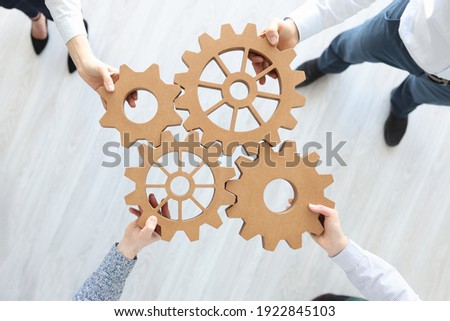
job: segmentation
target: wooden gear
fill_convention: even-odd
[[[144,227],[147,219],[153,215],[157,216],[161,238],[167,241],[171,240],[176,231],[184,231],[190,240],[194,241],[199,239],[199,230],[201,225],[208,224],[216,228],[220,226],[222,222],[217,212],[220,206],[234,204],[235,196],[225,190],[225,183],[235,175],[234,169],[208,165],[217,160],[210,157],[207,161],[204,157],[206,148],[199,143],[198,133],[192,131],[185,140],[189,144],[172,144],[176,141],[170,132],[162,132],[161,146],[154,148],[150,154],[147,145],[140,145],[140,154],[142,161],[141,167],[126,169],[125,175],[136,183],[136,190],[125,197],[126,205],[138,205],[143,212],[138,221],[139,226]],[[168,196],[162,200],[155,209],[148,203],[146,188],[161,187],[165,189]],[[201,158],[202,162],[195,167],[190,173],[183,171],[180,156],[183,152],[194,154]],[[178,152],[178,170],[173,173],[168,172],[158,161],[163,155]],[[199,215],[183,221],[181,202],[191,199],[202,211]],[[166,174],[167,178],[164,184],[155,185],[147,183],[147,176],[151,166],[157,166]],[[178,202],[178,220],[169,219],[161,215],[158,210],[171,199]],[[214,188],[214,194],[209,205],[203,207],[193,195],[196,188],[207,188]],[[193,177],[202,166],[208,166],[213,174],[214,184],[198,184]],[[177,195],[171,189],[171,182],[177,177],[184,177],[189,181],[190,189],[183,195]]]
[[[241,218],[244,223],[239,233],[244,239],[249,240],[258,234],[262,236],[263,247],[267,250],[274,251],[280,240],[286,240],[289,246],[294,249],[300,248],[302,235],[305,231],[319,235],[323,232],[323,228],[318,218],[318,214],[313,213],[308,209],[308,204],[321,204],[333,208],[335,203],[324,197],[324,189],[334,181],[331,175],[321,175],[317,173],[315,168],[319,159],[317,153],[312,153],[302,158],[296,153],[296,147],[294,142],[285,142],[278,153],[274,151],[269,144],[263,142],[260,146],[258,158],[252,161],[241,156],[236,163],[241,172],[241,177],[237,180],[228,181],[225,188],[237,196],[237,203],[226,210],[227,214],[230,218]],[[290,207],[282,213],[274,213],[265,206],[264,197],[264,191],[267,185],[275,179],[284,179],[292,185],[295,195]]]
[[[221,141],[225,155],[231,155],[236,144],[243,145],[248,142],[260,142],[266,139],[272,146],[280,143],[278,128],[293,129],[297,123],[296,119],[291,115],[291,108],[304,106],[305,98],[295,90],[295,86],[305,80],[304,72],[291,69],[290,64],[297,55],[293,49],[281,51],[275,47],[270,45],[267,40],[257,36],[255,24],[248,24],[243,33],[239,35],[235,33],[230,24],[222,25],[220,38],[216,40],[205,33],[198,38],[201,49],[198,53],[186,51],[182,57],[183,61],[189,68],[187,72],[175,75],[175,82],[185,90],[184,94],[178,97],[175,102],[177,109],[189,111],[190,115],[183,125],[189,131],[200,128],[203,132],[202,143],[206,146],[215,141]],[[245,71],[249,53],[257,53],[270,62],[270,67],[255,76],[250,75]],[[234,109],[229,130],[216,125],[208,116],[224,104]],[[257,97],[279,101],[273,116],[267,122],[263,120],[254,106],[254,102]],[[201,106],[198,95],[198,87],[221,90],[222,100],[205,110]],[[235,129],[238,111],[247,107],[259,126],[253,130],[237,132]],[[257,81],[272,71],[278,73],[280,93],[276,94],[258,90]],[[203,72],[206,67],[213,59],[227,78],[222,84],[209,82],[200,80]],[[236,50],[243,51],[243,56],[240,71],[232,73],[220,58],[220,54]],[[230,91],[231,85],[237,82],[245,83],[249,94],[243,99],[235,99]]]
[[[115,86],[115,91],[111,93],[107,92],[104,87],[100,87],[98,91],[102,98],[107,104],[106,112],[100,121],[101,126],[109,128],[115,128],[120,132],[122,145],[127,148],[140,139],[144,139],[157,146],[160,142],[160,133],[169,126],[178,125],[182,124],[182,119],[176,112],[174,108],[174,99],[180,94],[181,90],[178,85],[165,84],[160,78],[159,69],[158,65],[152,64],[145,72],[135,72],[125,65],[120,66],[120,77]],[[148,91],[154,95],[158,103],[158,109],[156,114],[150,121],[140,124],[136,123],[128,119],[124,112],[124,103],[128,95],[137,90],[144,90]],[[129,135],[129,139],[125,139],[125,135]]]

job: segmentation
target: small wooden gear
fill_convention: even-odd
[[[230,218],[241,218],[244,222],[239,234],[245,239],[249,240],[258,234],[262,236],[263,247],[267,250],[274,251],[280,240],[286,240],[289,246],[294,249],[301,248],[302,234],[307,231],[317,235],[322,234],[323,228],[318,218],[318,214],[312,213],[308,207],[308,203],[321,204],[333,208],[335,203],[324,197],[324,189],[332,183],[333,179],[331,175],[321,175],[317,173],[316,168],[319,157],[316,153],[312,153],[302,158],[296,153],[296,146],[294,142],[285,142],[280,149],[280,152],[275,152],[268,143],[263,142],[260,146],[258,157],[253,161],[241,156],[236,163],[241,172],[240,179],[228,181],[225,188],[236,195],[238,202],[226,210],[227,214]],[[281,213],[274,213],[265,206],[264,191],[267,185],[275,179],[283,179],[289,182],[294,190],[294,198],[291,202],[291,206],[285,211]]]
[[[202,142],[205,146],[216,141],[221,141],[225,155],[231,155],[235,147],[250,142],[258,143],[266,139],[272,146],[280,143],[278,128],[293,129],[298,123],[291,113],[291,108],[303,106],[306,98],[296,91],[295,86],[305,80],[304,72],[291,69],[290,64],[297,54],[293,49],[282,51],[270,45],[268,40],[258,37],[255,24],[248,24],[242,34],[236,34],[230,24],[222,25],[220,38],[216,40],[205,33],[199,37],[201,51],[197,53],[186,51],[182,57],[183,61],[189,68],[187,72],[175,75],[175,82],[185,90],[184,94],[178,97],[175,102],[177,109],[189,111],[190,115],[183,125],[188,130],[201,129],[203,133]],[[256,53],[262,56],[270,63],[269,67],[257,75],[253,76],[246,72],[247,61],[250,53]],[[271,71],[277,72],[280,90],[278,94],[266,92],[258,88],[257,82]],[[259,126],[249,131],[235,131],[238,114],[242,109],[247,109]],[[200,102],[198,88],[203,88],[220,91],[222,99],[213,105],[204,110]],[[223,83],[215,83],[202,80],[202,74],[209,63],[214,60],[225,76]],[[275,100],[277,104],[275,111],[267,121],[263,120],[255,105],[255,98]],[[210,119],[210,115],[217,110],[224,107],[233,109],[229,129],[220,127]],[[220,55],[232,51],[242,51],[243,55],[240,70],[236,72],[231,72],[224,62]],[[233,97],[230,87],[237,82],[243,83],[248,89],[247,97],[240,99]]]
[[[126,169],[125,175],[136,183],[136,189],[125,197],[126,205],[138,205],[143,212],[138,221],[139,226],[143,227],[148,217],[154,215],[158,217],[158,224],[160,228],[160,234],[163,240],[170,241],[176,231],[184,231],[190,240],[194,241],[199,239],[199,230],[201,225],[206,224],[218,228],[222,223],[217,211],[221,205],[230,205],[235,203],[235,196],[225,190],[225,183],[236,174],[233,168],[220,167],[216,164],[212,165],[217,160],[210,156],[206,159],[207,149],[199,143],[198,133],[194,132],[190,133],[182,145],[178,143],[170,132],[162,132],[161,146],[154,148],[150,151],[147,145],[140,145],[140,153],[142,161],[141,167]],[[154,187],[164,188],[168,196],[162,200],[155,209],[149,203],[146,189]],[[163,184],[148,184],[147,177],[152,166],[157,166],[164,172],[167,178]],[[177,201],[178,205],[178,218],[175,220],[164,217],[159,211],[169,200]],[[182,203],[191,199],[201,210],[200,214],[192,218],[183,220]],[[214,194],[208,206],[203,206],[194,195],[195,189],[214,188]],[[159,161],[162,157],[175,152],[178,158],[178,169],[170,173]],[[182,166],[181,153],[189,153],[198,156],[202,161],[194,166],[193,170],[189,172]],[[204,166],[208,167],[212,174],[214,183],[208,184],[199,184],[193,176]],[[171,183],[179,176],[189,181],[189,188],[184,194],[180,195],[172,190]]]
[[[111,93],[107,92],[104,87],[99,88],[98,91],[104,101],[106,101],[107,107],[106,112],[100,121],[101,126],[109,128],[115,128],[120,132],[122,145],[127,148],[140,139],[144,139],[155,145],[159,145],[161,132],[169,126],[180,125],[182,121],[181,117],[177,114],[174,108],[174,99],[180,94],[181,90],[178,85],[166,84],[160,79],[159,69],[158,65],[152,64],[145,72],[135,72],[125,65],[120,66],[120,77],[115,86],[115,91]],[[153,94],[157,100],[158,104],[158,109],[155,116],[150,120],[141,124],[136,123],[128,119],[124,111],[124,103],[128,95],[137,90],[145,90]]]

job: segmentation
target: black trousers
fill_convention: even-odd
[[[52,16],[51,16],[50,12],[46,6],[44,0],[0,0],[0,6],[9,9],[17,9],[21,11],[29,17],[32,18],[36,17],[40,13],[44,14],[47,19],[53,20]]]

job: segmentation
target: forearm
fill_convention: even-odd
[[[395,268],[380,258],[369,252],[364,250],[351,241],[344,250],[333,258],[333,261],[342,268],[351,282],[367,299],[377,301],[419,300],[418,296],[412,289]]]
[[[291,13],[288,17],[294,21],[297,27],[300,36],[300,40],[302,41],[327,28],[335,25],[358,13],[361,10],[369,6],[377,0],[310,0]]]
[[[53,18],[56,24],[58,30],[63,40],[66,44],[74,37],[81,35],[86,36],[86,31],[84,26],[82,13],[81,9],[81,5],[79,0],[45,0],[46,5],[50,11]]]
[[[67,42],[67,46],[69,53],[78,69],[80,68],[85,62],[94,57],[88,40],[86,35],[79,35],[74,37]]]
[[[113,246],[96,271],[85,281],[83,285],[78,291],[72,299],[76,301],[116,301],[120,299],[127,277],[132,270],[137,260],[130,260],[123,256],[118,250],[116,246]]]

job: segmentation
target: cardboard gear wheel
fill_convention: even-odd
[[[102,98],[107,104],[107,109],[100,121],[101,126],[109,128],[115,128],[120,132],[122,145],[127,148],[134,144],[137,140],[144,139],[157,146],[160,142],[160,133],[169,126],[178,125],[182,124],[182,118],[175,112],[173,101],[180,94],[181,90],[178,85],[166,84],[161,80],[158,65],[152,64],[145,72],[135,72],[125,65],[120,66],[120,77],[115,86],[115,91],[111,93],[107,92],[104,87],[100,87],[98,91]],[[128,119],[124,110],[124,103],[128,95],[137,90],[145,90],[154,95],[158,103],[158,109],[154,117],[145,123],[136,123]]]
[[[236,195],[238,202],[226,210],[228,217],[233,218],[241,218],[244,222],[239,233],[244,239],[249,240],[258,234],[262,236],[263,249],[274,251],[280,240],[285,240],[291,248],[296,249],[300,248],[302,243],[302,234],[306,231],[317,235],[324,231],[317,215],[309,210],[308,203],[321,204],[330,207],[334,207],[334,202],[324,197],[324,189],[332,183],[333,179],[331,175],[321,175],[317,173],[316,168],[319,157],[316,153],[312,153],[302,158],[296,153],[296,147],[294,142],[285,142],[277,154],[267,143],[261,143],[257,159],[251,160],[241,157],[236,162],[241,172],[241,178],[227,182],[226,189]],[[294,190],[294,198],[290,202],[291,206],[282,213],[274,213],[266,207],[264,199],[264,191],[267,185],[275,179],[283,179],[289,182]]]
[[[144,227],[147,219],[153,215],[157,216],[160,235],[163,240],[170,241],[177,231],[184,231],[190,240],[194,241],[199,239],[199,228],[204,224],[208,224],[213,227],[218,228],[222,223],[221,219],[217,212],[220,206],[234,204],[235,196],[225,190],[225,183],[235,175],[235,169],[209,165],[217,160],[210,157],[206,161],[204,157],[207,149],[199,143],[198,133],[194,132],[190,133],[184,142],[178,144],[170,132],[163,132],[161,138],[161,146],[151,149],[146,145],[141,145],[139,149],[143,166],[135,168],[127,168],[124,175],[134,181],[136,185],[135,190],[125,197],[126,205],[138,205],[143,212],[138,221],[139,226]],[[146,189],[151,187],[165,188],[167,195],[155,209],[149,204]],[[177,220],[167,218],[160,214],[159,210],[171,199],[178,202],[178,216]],[[164,184],[147,184],[147,176],[152,166],[159,167],[167,177]],[[214,188],[214,192],[210,203],[204,207],[193,194],[197,188]],[[197,216],[184,220],[182,210],[182,202],[192,200],[202,212]],[[203,160],[195,165],[191,172],[185,171],[180,158],[182,153],[191,153]],[[193,176],[204,166],[208,166],[212,174],[214,183],[210,184],[199,184]],[[178,177],[182,177],[189,181],[189,190],[181,196],[171,189],[171,183]],[[170,173],[159,160],[170,153],[176,153],[178,158],[177,165],[179,169]]]
[[[175,102],[177,109],[189,111],[190,115],[184,123],[186,130],[202,129],[202,143],[207,146],[213,142],[218,141],[222,142],[224,155],[230,156],[237,145],[244,145],[249,142],[260,142],[265,140],[274,146],[280,143],[278,128],[293,129],[298,122],[291,114],[291,108],[304,106],[305,97],[296,92],[295,86],[305,80],[304,72],[291,69],[290,64],[297,55],[293,49],[281,51],[272,45],[265,39],[258,37],[255,24],[248,24],[242,34],[236,34],[230,24],[222,25],[220,39],[214,39],[205,33],[198,38],[201,49],[198,53],[186,51],[182,58],[188,69],[186,73],[175,74],[175,82],[185,90],[184,94],[178,97]],[[271,64],[268,68],[254,77],[246,72],[249,53],[256,53],[264,57]],[[278,76],[280,89],[278,94],[263,91],[258,88],[257,81],[273,70]],[[201,105],[198,94],[198,87],[214,90],[220,90],[222,99],[218,102],[204,110]],[[225,76],[225,81],[221,84],[201,80],[202,74],[209,63],[214,60]],[[222,128],[209,118],[212,113],[224,105],[233,109],[229,129]],[[257,123],[257,127],[248,131],[235,131],[239,110],[247,108]],[[254,102],[256,98],[275,100],[278,104],[270,119],[264,121],[255,106]],[[231,51],[243,51],[243,55],[240,70],[232,73],[225,64],[220,55]],[[231,86],[237,82],[241,82],[247,87],[248,91],[247,97],[240,99],[235,98],[230,91]]]

